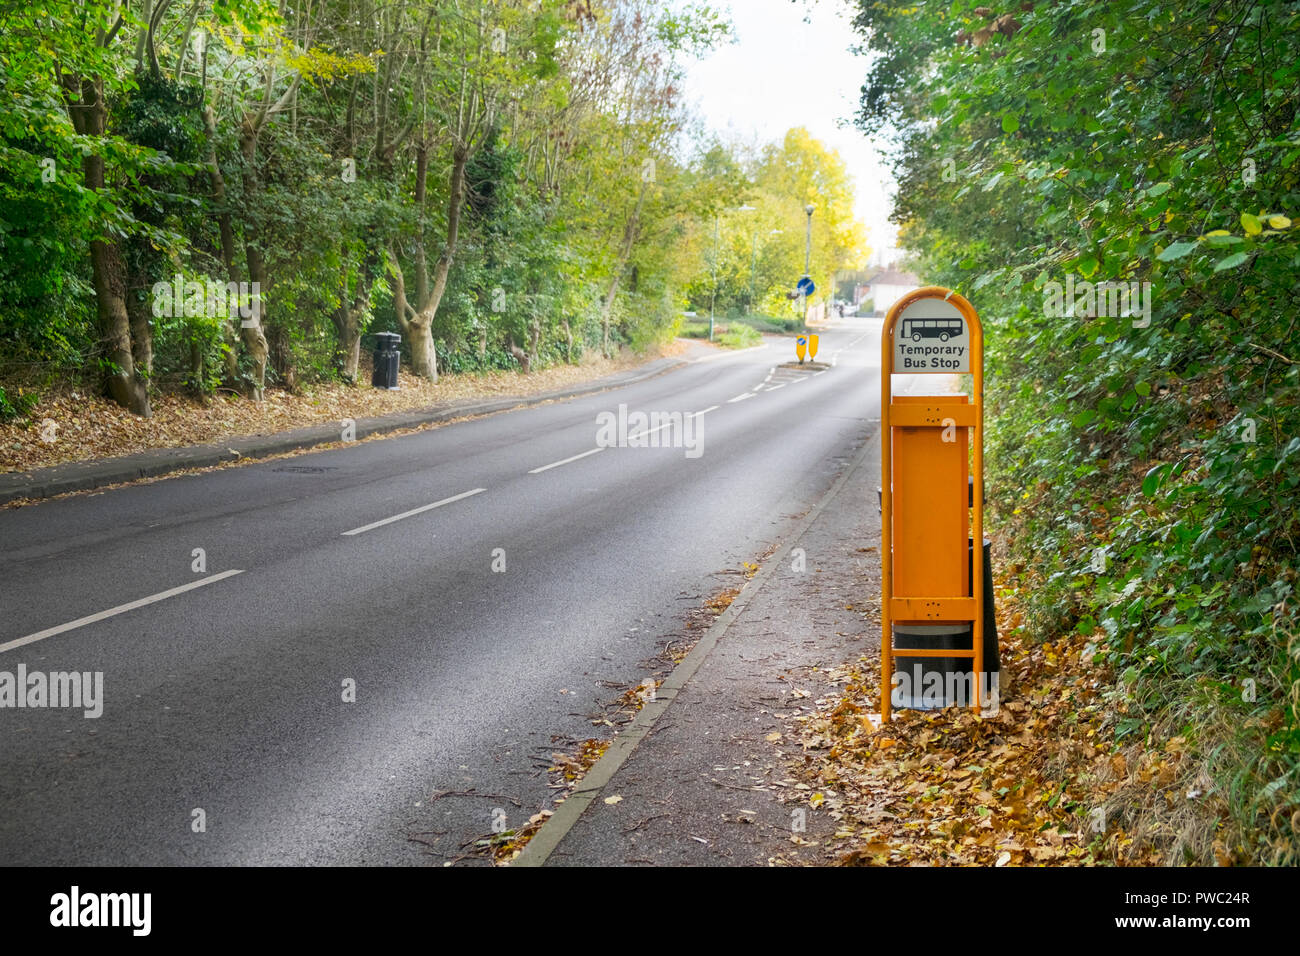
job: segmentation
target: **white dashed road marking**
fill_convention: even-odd
[[[397,521],[476,495],[487,489],[477,488],[397,515],[342,533],[345,536],[354,536]]]
[[[243,573],[242,568],[217,573],[196,581],[103,611],[77,619],[73,621],[0,644],[0,653],[36,642],[46,638],[115,616],[122,613],[164,600],[188,591]]]

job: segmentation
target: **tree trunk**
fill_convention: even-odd
[[[265,375],[269,350],[264,328],[266,320],[266,300],[269,294],[268,273],[259,243],[259,235],[251,222],[246,225],[244,238],[249,277],[256,291],[254,317],[241,321],[241,334],[253,366],[252,396],[255,401],[264,401]],[[244,161],[244,201],[251,205],[260,191],[260,183],[255,168],[256,157],[257,129],[251,117],[246,117],[241,131],[240,146]]]
[[[524,374],[529,374],[531,367],[531,359],[528,353],[514,344],[513,339],[507,339],[507,348],[510,353],[519,363]]]
[[[349,384],[356,384],[360,350],[360,324],[362,312],[360,308],[351,307],[344,301],[336,308],[333,319],[337,334],[336,362],[342,379]]]
[[[640,188],[637,201],[631,214],[625,225],[623,240],[602,308],[602,353],[608,358],[610,354],[609,341],[609,329],[611,315],[621,281],[622,275],[631,256],[639,225],[639,217],[642,210],[647,184],[643,181]]]
[[[224,346],[223,353],[224,374],[226,381],[233,386],[238,382],[239,374],[238,360],[239,350],[239,335],[238,326],[231,322],[225,322],[222,329]]]
[[[229,210],[225,206],[226,195],[224,178],[217,157],[215,144],[217,139],[216,121],[211,105],[205,105],[203,114],[206,131],[209,137],[208,170],[212,183],[212,198],[219,211],[217,215],[222,255],[228,281],[240,281],[235,268],[236,251],[233,227]],[[226,323],[223,328],[223,337],[225,341],[224,360],[226,379],[233,385],[238,382],[239,322],[237,318]]]
[[[415,203],[420,212],[420,224],[415,244],[416,298],[417,308],[412,308],[406,300],[400,265],[390,250],[395,275],[394,300],[398,318],[410,345],[412,373],[436,382],[438,377],[436,355],[432,334],[432,325],[447,285],[449,273],[456,249],[465,189],[465,172],[470,153],[468,148],[459,144],[454,147],[447,215],[447,237],[435,268],[430,288],[424,242],[423,211],[427,170],[427,145],[422,142],[417,148]]]
[[[241,333],[245,349],[252,363],[252,397],[254,401],[263,401],[265,397],[265,376],[269,355],[268,343],[260,325],[245,327],[241,326]]]
[[[101,336],[107,361],[111,364],[106,373],[106,388],[114,401],[141,417],[150,418],[152,414],[146,384],[136,376],[129,318],[125,300],[125,270],[119,248],[114,244],[96,240],[90,244],[94,285]],[[85,159],[87,168],[93,163],[99,163],[99,181],[102,185],[102,158],[92,156]],[[87,169],[87,185],[91,185],[92,175]]]
[[[336,354],[335,360],[341,377],[348,384],[355,385],[359,363],[360,341],[360,311],[349,307],[348,303],[344,299],[335,310],[333,320],[337,335]]]
[[[270,328],[267,335],[271,363],[284,387],[292,392],[296,391],[299,383],[297,378],[296,365],[289,333],[281,324]]]
[[[610,357],[610,346],[609,337],[611,315],[614,303],[616,299],[621,276],[621,265],[612,277],[602,308],[602,355],[606,358]]]
[[[109,363],[105,373],[106,390],[115,401],[144,418],[152,415],[146,383],[137,376],[131,330],[131,321],[126,302],[126,267],[119,244],[94,239],[89,245],[99,325],[105,360]],[[63,82],[70,117],[77,132],[87,136],[102,136],[106,127],[107,111],[102,80],[65,76]],[[98,192],[105,186],[105,164],[103,156],[92,153],[83,159],[84,182],[88,190]]]
[[[343,336],[343,360],[341,373],[345,381],[352,385],[356,383],[359,364],[360,342],[359,315],[349,310],[349,314]]]
[[[542,325],[540,319],[535,318],[530,326],[531,338],[529,350],[529,369],[536,364],[538,359],[542,334]]]
[[[355,384],[359,360],[361,325],[362,317],[369,308],[374,279],[379,266],[380,253],[372,247],[368,249],[362,260],[358,274],[355,291],[349,301],[348,276],[349,269],[345,267],[342,273],[339,304],[334,314],[334,323],[338,336],[338,362],[341,376],[350,384]],[[341,250],[345,263],[349,255],[346,244]]]
[[[268,342],[262,324],[265,316],[266,270],[260,252],[251,240],[246,240],[246,254],[251,282],[260,293],[253,296],[253,318],[241,321],[241,334],[245,348],[252,362],[252,398],[259,402],[264,400],[266,370],[269,354]]]
[[[432,312],[423,312],[412,318],[407,324],[406,328],[411,355],[411,364],[412,374],[425,378],[436,384],[438,377],[436,358],[436,351],[431,330]]]
[[[151,378],[153,357],[152,329],[150,325],[151,299],[143,299],[132,292],[126,296],[126,305],[130,322],[132,349],[136,370],[146,382]]]
[[[190,343],[190,372],[189,379],[190,385],[194,392],[200,395],[205,394],[204,356],[200,341],[197,337],[192,337]]]
[[[412,374],[421,375],[436,381],[436,360],[430,327],[425,313],[415,313],[406,296],[404,274],[395,252],[391,246],[387,249],[390,266],[394,306],[397,319],[410,347]],[[423,371],[431,367],[434,375],[430,376]]]
[[[446,288],[451,267],[457,245],[459,226],[465,191],[465,173],[470,151],[460,144],[453,148],[453,162],[448,203],[447,234],[446,241],[435,270],[434,283],[427,302],[422,305],[421,311],[427,315],[430,328]],[[436,370],[433,376],[436,381]]]

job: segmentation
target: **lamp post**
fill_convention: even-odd
[[[816,207],[810,203],[803,207],[807,218],[806,237],[805,278],[810,277],[811,246],[811,227],[812,217]],[[807,294],[804,292],[802,306],[803,322],[806,327],[808,303],[807,302]]]

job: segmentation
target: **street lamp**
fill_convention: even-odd
[[[811,242],[811,228],[812,216],[815,210],[815,206],[809,202],[804,208],[807,217],[806,240],[805,272],[803,277],[810,278]],[[807,312],[807,292],[803,293],[803,321],[806,326]]]

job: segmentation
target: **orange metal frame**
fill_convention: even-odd
[[[981,324],[973,307],[963,296],[942,287],[930,286],[911,291],[890,308],[882,332],[881,417],[882,471],[882,669],[881,722],[890,721],[894,650],[892,624],[970,623],[973,642],[970,650],[902,650],[906,657],[973,657],[974,708],[979,710],[981,680],[984,669],[983,638],[983,340]],[[892,396],[894,330],[902,311],[917,300],[928,298],[944,299],[959,310],[969,330],[970,373],[973,377],[973,402],[964,395]],[[895,440],[900,441],[902,468],[911,483],[921,483],[920,495],[933,488],[950,495],[959,478],[962,513],[958,593],[940,593],[953,585],[953,554],[937,554],[929,567],[915,559],[926,550],[954,543],[915,539],[930,536],[953,537],[952,503],[937,505],[932,516],[911,508],[907,512],[917,527],[894,528]],[[916,549],[916,555],[908,554],[908,579],[914,589],[918,580],[943,580],[922,596],[895,595],[895,537],[905,549]],[[929,436],[946,427],[955,427],[963,439],[955,443],[961,458],[935,446],[931,437],[919,442],[921,428]],[[971,444],[973,448],[973,502],[966,514],[968,492],[966,477]],[[970,550],[973,565],[967,577],[967,534],[973,543]]]

